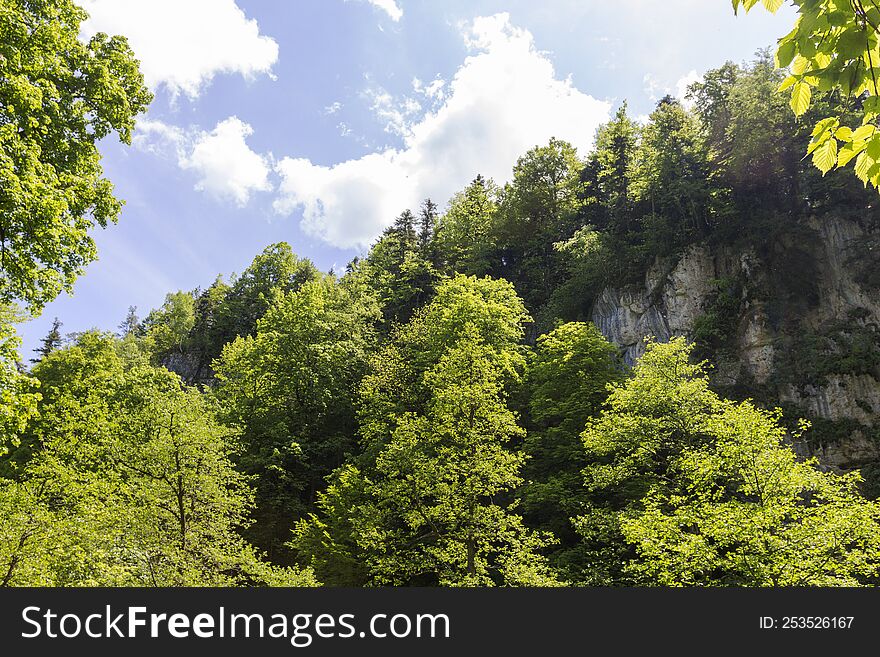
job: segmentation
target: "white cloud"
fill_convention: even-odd
[[[402,18],[403,14],[402,10],[395,0],[365,0],[370,4],[386,13],[393,21],[397,22]]]
[[[271,38],[261,34],[257,22],[247,18],[234,0],[80,0],[79,4],[90,14],[90,19],[82,25],[82,35],[87,38],[99,31],[126,36],[138,58],[147,84],[154,90],[163,85],[175,96],[182,92],[193,98],[219,73],[238,73],[249,79],[259,74],[271,74],[271,68],[278,58],[278,44]]]
[[[159,153],[171,148],[180,168],[194,172],[199,176],[194,188],[220,200],[230,200],[240,207],[245,205],[254,191],[271,191],[273,187],[269,179],[272,167],[272,156],[255,153],[246,143],[246,138],[253,133],[252,126],[233,116],[218,123],[211,132],[196,130],[185,131],[158,121],[140,121],[133,143],[141,149]]]
[[[445,96],[445,89],[446,81],[438,77],[429,83],[425,84],[418,78],[413,78],[412,85],[415,92],[422,95],[431,100],[442,100]]]
[[[385,90],[381,88],[375,88],[364,91],[364,97],[371,102],[370,108],[379,120],[383,122],[385,131],[389,133],[404,137],[409,135],[414,117],[421,113],[422,107],[418,101],[412,98],[406,98],[401,101],[396,100]]]
[[[463,28],[463,35],[472,52],[445,88],[445,100],[437,110],[398,124],[403,127],[403,147],[373,153],[332,166],[319,166],[305,159],[285,158],[275,166],[282,179],[274,210],[285,215],[302,208],[304,230],[340,247],[366,247],[403,208],[414,207],[426,196],[444,202],[478,173],[500,180],[507,179],[517,158],[528,149],[546,142],[553,136],[570,141],[583,152],[591,146],[597,126],[608,119],[610,104],[593,98],[576,89],[570,79],[559,79],[547,55],[536,50],[531,33],[513,26],[507,13],[478,18]],[[377,110],[399,111],[390,98],[381,101]]]
[[[691,70],[690,72],[680,78],[676,83],[676,97],[681,100],[684,105],[688,106],[692,104],[686,98],[688,88],[691,84],[702,81],[703,77],[702,75],[698,74],[696,70]]]
[[[657,102],[661,96],[671,95],[684,103],[687,107],[688,103],[685,98],[688,86],[695,82],[702,80],[702,75],[695,70],[691,71],[683,75],[671,86],[665,84],[649,73],[644,76],[643,81],[645,93],[653,102]]]

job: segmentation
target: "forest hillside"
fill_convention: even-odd
[[[749,65],[724,64],[690,87],[686,102],[664,97],[645,123],[633,120],[623,105],[586,154],[555,138],[521,155],[507,183],[479,176],[450,199],[433,199],[401,212],[365,255],[338,272],[323,272],[286,243],[268,245],[245,271],[191,290],[169,291],[164,304],[141,317],[133,307],[118,328],[65,336],[59,320],[30,365],[18,368],[0,425],[8,449],[0,458],[0,585],[7,585],[755,585],[873,585],[880,562],[880,223],[876,193],[850,175],[823,175],[801,156],[824,100],[797,121],[776,91],[784,77],[763,52]],[[16,340],[7,334],[0,346],[12,353]]]

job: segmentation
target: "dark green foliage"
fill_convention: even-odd
[[[386,330],[409,319],[415,311],[429,299],[439,278],[434,240],[437,219],[435,205],[428,200],[422,208],[418,227],[416,218],[410,210],[404,210],[373,246],[368,256],[358,264],[357,271],[363,279],[376,293],[381,306]]]
[[[702,314],[694,320],[693,335],[699,357],[728,358],[734,355],[735,347],[734,343],[738,331],[743,299],[742,283],[735,279],[726,278],[713,281],[714,291],[709,295]]]
[[[880,329],[874,324],[860,324],[856,317],[850,316],[847,320],[833,322],[816,331],[808,330],[790,337],[780,354],[776,369],[779,381],[801,387],[811,385],[823,385],[829,376],[851,376],[868,375],[880,380]]]
[[[34,350],[40,357],[31,360],[32,363],[37,363],[62,346],[63,342],[63,338],[60,329],[62,325],[61,321],[56,317],[53,321],[50,331],[42,340],[41,346]]]
[[[311,509],[325,477],[354,450],[356,427],[354,405],[355,390],[366,369],[366,362],[375,338],[374,325],[378,320],[378,310],[368,291],[330,277],[306,283],[295,292],[276,291],[266,314],[258,321],[256,335],[238,338],[226,346],[214,365],[219,383],[217,391],[227,423],[240,429],[244,451],[236,460],[243,471],[257,477],[256,522],[247,534],[276,560],[285,559],[283,545],[294,522]]]
[[[483,276],[490,272],[497,258],[494,229],[497,220],[499,190],[495,183],[478,175],[469,186],[451,198],[447,211],[440,220],[437,231],[436,248],[442,256],[444,267],[450,273],[456,272],[471,275]]]
[[[528,524],[550,532],[561,541],[551,552],[551,562],[569,579],[578,579],[585,565],[582,543],[570,520],[585,512],[587,499],[581,472],[588,462],[579,437],[589,418],[599,412],[608,394],[608,385],[620,381],[624,375],[622,364],[618,361],[616,348],[607,341],[592,324],[567,323],[538,338],[527,379],[529,403],[530,427],[522,449],[528,457],[523,470],[525,482],[520,492],[523,502],[523,515]]]
[[[513,282],[528,308],[536,310],[545,305],[561,281],[560,255],[553,245],[571,236],[580,223],[578,212],[583,201],[581,171],[583,166],[572,146],[564,141],[552,139],[547,146],[535,148],[519,159],[513,171],[513,180],[502,190],[496,233],[500,259],[493,272]]]

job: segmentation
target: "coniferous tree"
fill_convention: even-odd
[[[137,313],[137,306],[129,306],[126,317],[119,325],[119,334],[120,338],[124,339],[130,336],[138,336],[141,330],[141,323]]]
[[[39,356],[31,360],[32,363],[37,363],[62,346],[63,341],[63,337],[60,331],[63,323],[55,316],[49,333],[41,340],[41,346],[34,350]]]

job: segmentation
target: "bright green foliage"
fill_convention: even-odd
[[[248,534],[274,558],[280,558],[292,523],[311,509],[325,476],[340,465],[355,446],[356,423],[353,402],[357,386],[366,369],[367,358],[375,337],[373,328],[379,317],[378,308],[368,291],[329,278],[305,283],[296,293],[277,292],[265,316],[258,321],[256,337],[238,338],[225,348],[215,367],[219,384],[218,392],[227,420],[241,430],[245,450],[238,460],[243,471],[257,476],[257,521]]]
[[[310,260],[299,258],[288,243],[280,242],[267,247],[259,254],[242,274],[233,280],[223,308],[219,314],[217,331],[221,334],[214,356],[218,355],[226,343],[238,336],[255,335],[258,320],[266,313],[272,301],[274,292],[277,288],[284,292],[294,292],[305,283],[319,278],[321,274]]]
[[[31,456],[21,460],[16,480],[0,483],[0,505],[8,511],[0,541],[0,571],[10,585],[142,585],[155,586],[314,583],[309,574],[269,567],[238,535],[252,498],[245,478],[233,469],[230,456],[236,445],[233,433],[219,424],[209,400],[194,389],[182,389],[177,376],[142,362],[125,364],[117,355],[113,338],[85,333],[75,345],[48,355],[34,372],[45,382],[40,419],[29,429]]]
[[[481,276],[491,272],[495,247],[493,226],[497,220],[499,189],[495,183],[478,175],[464,190],[454,195],[445,214],[441,218],[437,235],[437,248],[443,255],[446,267],[453,273]]]
[[[79,26],[87,15],[70,0],[1,0],[0,5],[0,205],[0,302],[5,303],[18,299],[36,311],[64,290],[68,290],[87,264],[95,259],[97,251],[88,230],[116,221],[121,203],[113,196],[111,183],[103,175],[96,143],[115,131],[123,143],[129,143],[136,115],[144,111],[152,99],[125,38],[99,33],[86,44],[79,42]]]
[[[855,159],[854,169],[856,176],[865,184],[880,188],[880,132],[877,128],[877,120],[880,115],[880,92],[877,79],[880,72],[880,6],[860,0],[794,0],[799,16],[791,32],[779,40],[776,55],[776,65],[789,70],[789,74],[779,86],[779,91],[790,91],[790,108],[796,116],[803,116],[810,107],[815,93],[839,92],[840,105],[816,123],[807,152],[823,175],[832,169],[844,167]],[[748,11],[756,4],[756,0],[733,0],[734,11],[741,7]],[[774,12],[783,4],[777,0],[766,0],[763,4],[769,10]],[[857,106],[859,117],[855,123],[848,121],[847,111]]]
[[[650,343],[631,380],[612,391],[608,410],[589,424],[582,437],[591,462],[584,471],[586,484],[594,499],[595,509],[578,520],[589,543],[618,535],[617,550],[596,551],[597,558],[616,556],[625,558],[624,571],[635,583],[669,585],[854,585],[880,568],[880,506],[858,496],[856,474],[843,476],[820,472],[813,462],[799,462],[788,445],[779,414],[758,409],[751,402],[736,403],[724,400],[709,389],[703,365],[689,363],[690,348],[681,338],[664,345]]]
[[[17,446],[19,433],[23,432],[28,422],[36,413],[40,395],[37,391],[40,382],[21,371],[18,365],[20,339],[13,328],[13,322],[19,319],[10,307],[0,304],[0,457],[4,456],[10,447]]]
[[[375,459],[377,450],[390,438],[399,416],[407,412],[423,412],[431,393],[424,383],[424,373],[436,365],[446,352],[461,340],[466,331],[476,330],[480,340],[494,348],[504,361],[504,368],[513,376],[524,367],[524,349],[519,345],[524,335],[523,325],[531,319],[512,285],[505,281],[459,275],[440,284],[434,299],[407,324],[396,331],[391,342],[372,359],[371,370],[360,384],[359,422],[365,449]]]
[[[780,416],[745,403],[738,405],[727,404],[717,415],[709,418],[705,429],[714,441],[710,447],[685,452],[676,464],[677,490],[673,493],[653,492],[646,498],[644,513],[623,522],[623,535],[636,546],[639,557],[632,570],[655,584],[670,586],[715,585],[762,586],[855,586],[880,569],[880,504],[862,499],[858,491],[859,474],[839,475],[819,471],[815,462],[799,462],[786,442],[786,432],[780,425]]]
[[[514,508],[499,501],[521,481],[518,473],[525,456],[510,449],[509,442],[524,434],[506,403],[508,386],[520,379],[525,361],[519,344],[528,315],[509,282],[459,276],[441,284],[433,301],[397,332],[392,343],[372,360],[373,371],[361,385],[361,427],[365,451],[359,466],[349,465],[337,471],[327,492],[319,496],[321,514],[299,524],[293,546],[326,578],[333,583],[480,585],[535,585],[555,582],[537,551],[546,546],[547,538],[525,529]]]
[[[231,283],[226,283],[219,275],[207,289],[170,294],[162,307],[151,312],[137,331],[137,335],[144,334],[141,346],[154,357],[155,361],[173,369],[189,383],[204,383],[212,379],[211,363],[221,354],[223,347],[239,336],[251,336],[256,333],[258,320],[265,315],[275,294],[295,291],[307,282],[319,279],[321,275],[311,261],[297,257],[285,241],[266,247],[240,276],[233,276]]]
[[[157,358],[173,353],[182,353],[187,343],[190,332],[195,323],[195,300],[190,292],[177,291],[179,292],[166,294],[165,302],[162,307],[151,312],[144,321],[145,343],[147,350]]]
[[[373,581],[378,584],[429,583],[443,586],[540,585],[554,582],[545,563],[536,552],[548,544],[544,538],[525,529],[515,509],[493,502],[520,482],[518,474],[525,455],[510,450],[506,444],[524,433],[504,403],[502,387],[506,374],[493,349],[481,343],[474,327],[425,375],[425,383],[432,391],[425,414],[409,413],[400,416],[391,439],[378,456],[369,490],[371,500],[358,509],[360,517],[355,529],[359,546],[363,549]]]
[[[581,471],[587,464],[580,435],[590,417],[598,413],[608,394],[608,384],[622,380],[624,373],[617,357],[617,351],[591,323],[567,323],[538,338],[527,376],[531,427],[523,446],[524,453],[529,457],[524,466],[523,475],[526,481],[520,492],[523,503],[523,514],[529,525],[548,531],[560,539],[560,545],[553,551],[552,562],[570,577],[578,577],[584,565],[579,562],[582,544],[569,519],[583,512],[586,501]]]

